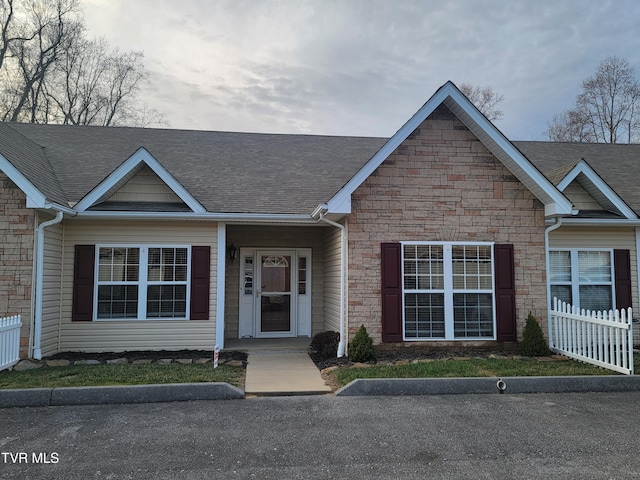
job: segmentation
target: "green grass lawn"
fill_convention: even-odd
[[[173,363],[169,365],[149,364],[120,364],[78,365],[55,367],[45,367],[21,372],[9,371],[0,372],[0,389],[29,388],[43,388],[87,386],[128,385],[207,382],[225,382],[242,388],[244,376],[244,368],[221,365],[215,370],[211,364],[198,364],[186,365]]]
[[[340,387],[358,378],[441,378],[464,377],[501,377],[524,376],[564,376],[587,375],[611,375],[615,372],[577,361],[569,360],[540,361],[532,358],[510,359],[489,359],[472,358],[468,359],[452,359],[397,365],[373,365],[369,367],[358,367],[340,368],[329,373]],[[638,365],[639,355],[634,358],[634,364]]]

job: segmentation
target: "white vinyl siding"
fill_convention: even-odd
[[[45,229],[44,248],[42,313],[41,348],[42,355],[46,356],[58,353],[59,330],[61,287],[60,289],[62,267],[63,263],[62,248],[64,233],[63,224],[56,224]],[[38,223],[49,220],[54,217],[40,218],[45,216],[40,213]]]
[[[582,210],[600,211],[605,210],[577,181],[574,181],[567,186],[563,192],[567,198],[569,198],[577,209]]]
[[[324,301],[324,324],[322,329],[326,331],[334,331],[339,332],[340,328],[340,298],[341,288],[340,284],[341,276],[341,263],[342,233],[337,227],[332,227],[326,230],[324,247],[325,246],[324,264],[325,276]]]
[[[151,202],[174,203],[184,203],[156,174],[151,168],[145,166],[131,178],[110,197],[107,201],[132,202]]]
[[[60,343],[60,351],[77,351],[98,352],[102,351],[203,349],[212,350],[215,344],[217,247],[217,224],[200,222],[136,221],[96,221],[70,220],[65,222],[64,262],[62,284],[62,305]],[[209,319],[196,321],[172,320],[119,321],[71,322],[71,311],[73,288],[74,245],[138,245],[142,244],[157,245],[160,238],[163,245],[171,246],[182,245],[193,245],[211,246]]]

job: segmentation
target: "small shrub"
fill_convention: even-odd
[[[326,331],[314,335],[310,345],[313,350],[320,356],[322,361],[337,356],[338,345],[340,340],[340,336],[338,332],[332,331]]]
[[[349,358],[355,362],[367,362],[375,359],[375,350],[373,346],[373,341],[367,332],[365,327],[362,324],[361,326],[353,338],[349,346]]]
[[[546,356],[550,354],[550,351],[540,326],[530,311],[529,313],[523,333],[523,340],[521,346],[521,350],[523,355],[531,357]]]

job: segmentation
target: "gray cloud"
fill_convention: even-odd
[[[173,127],[180,128],[383,136],[392,135],[446,80],[491,86],[505,97],[503,122],[498,125],[510,139],[540,139],[552,115],[570,107],[582,82],[608,54],[622,56],[640,69],[640,36],[636,35],[640,4],[634,1],[596,2],[546,0],[528,1],[474,0],[441,2],[369,0],[349,1],[330,0],[278,1],[136,0],[85,0],[85,11],[90,33],[104,36],[122,49],[143,49],[153,78],[146,96],[153,107],[164,112]]]

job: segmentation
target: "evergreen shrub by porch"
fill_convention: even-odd
[[[317,334],[313,337],[310,345],[313,350],[320,356],[322,360],[337,357],[337,353],[340,336],[338,332],[332,331],[326,331]]]
[[[546,356],[550,354],[550,351],[540,326],[530,311],[529,313],[523,333],[523,339],[521,345],[521,351],[523,355],[531,357]]]
[[[363,324],[361,326],[353,338],[349,346],[349,359],[355,362],[367,362],[375,359],[375,350],[373,346],[373,342]]]

